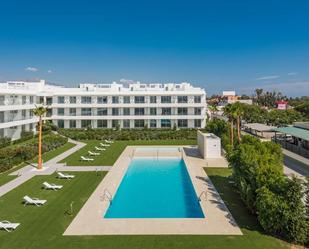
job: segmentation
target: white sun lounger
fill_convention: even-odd
[[[94,159],[93,158],[89,158],[87,157],[81,156],[81,160],[84,161],[93,161]]]
[[[100,155],[100,153],[89,151],[88,152],[90,156],[96,156]]]
[[[74,175],[64,174],[61,172],[57,172],[58,176],[58,178],[63,179],[71,179],[75,177]]]
[[[50,190],[58,190],[62,188],[64,186],[60,185],[50,184],[48,182],[44,182],[43,185],[45,189]]]
[[[24,196],[23,199],[25,204],[23,205],[26,206],[28,204],[30,204],[38,206],[45,204],[48,201],[46,200],[41,200],[37,198],[32,198],[28,196]]]
[[[115,143],[111,140],[103,140],[107,143]]]
[[[95,149],[99,151],[105,151],[107,149],[103,148],[102,148],[95,146]]]
[[[16,229],[20,224],[21,223],[12,223],[6,220],[2,221],[0,221],[0,229],[3,229],[8,232],[12,232],[11,231]]]
[[[111,144],[106,144],[100,143],[101,146],[105,147],[109,147],[110,145]]]

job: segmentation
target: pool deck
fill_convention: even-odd
[[[190,152],[194,149],[189,146],[174,146],[182,148],[179,151],[157,152],[144,151],[137,153],[136,148],[141,146],[128,146],[123,152],[113,166],[76,216],[63,235],[165,235],[171,234],[212,235],[242,235],[241,231],[210,180],[203,169],[206,165],[206,161]],[[197,195],[201,195],[201,200],[200,204],[206,218],[170,218],[108,219],[103,218],[104,215],[109,205],[109,201],[103,197],[104,190],[106,189],[114,196],[131,160],[132,156],[136,157],[140,156],[163,157],[183,157]],[[134,201],[134,195],[131,200]]]

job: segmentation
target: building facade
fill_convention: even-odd
[[[5,137],[18,138],[22,130],[35,130],[37,118],[33,116],[31,109],[35,108],[35,104],[42,104],[47,106],[48,110],[45,119],[50,120],[60,128],[119,128],[124,129],[147,128],[201,128],[205,127],[206,113],[206,93],[202,88],[194,87],[189,83],[147,84],[137,83],[125,85],[116,83],[108,84],[81,84],[75,88],[70,88],[45,84],[44,80],[37,82],[12,82],[0,83],[0,136]]]

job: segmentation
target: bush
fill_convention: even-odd
[[[38,141],[34,140],[18,145],[11,146],[0,149],[0,172],[3,172],[11,168],[15,165],[17,165],[28,160],[30,160],[36,157],[38,153]],[[52,134],[44,136],[42,146],[42,153],[53,150],[61,146],[67,142],[67,138],[57,135]]]
[[[2,137],[4,138],[0,138],[0,148],[6,147],[7,146],[11,144],[11,139],[7,137]]]
[[[289,241],[299,243],[306,243],[308,230],[308,223],[305,216],[305,207],[303,201],[304,195],[302,191],[302,184],[296,179],[290,180],[283,175],[282,156],[281,147],[271,142],[262,142],[257,138],[250,136],[244,136],[240,144],[232,150],[228,158],[229,162],[233,169],[233,176],[240,193],[241,198],[251,212],[257,214],[260,223],[264,230],[271,234],[282,237]]]
[[[65,136],[75,140],[101,140],[105,139],[122,140],[152,140],[179,139],[183,139],[187,140],[192,139],[196,139],[197,133],[197,129],[182,129],[178,130],[162,129],[143,129],[139,130],[125,129],[118,130],[108,129],[59,129],[59,133]]]

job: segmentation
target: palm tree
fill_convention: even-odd
[[[218,109],[216,105],[209,105],[208,108],[211,114],[211,119],[212,117],[214,114],[214,113],[218,111]]]
[[[234,140],[234,125],[235,115],[236,117],[235,113],[235,109],[234,109],[232,104],[229,104],[224,107],[224,115],[227,116],[228,119],[230,123],[230,144],[233,148]]]
[[[235,113],[237,123],[237,127],[238,141],[240,142],[241,139],[240,124],[241,117],[244,115],[244,108],[242,103],[238,102],[234,103],[232,108],[234,111],[234,115]]]
[[[33,110],[33,114],[38,117],[39,117],[38,130],[39,130],[38,143],[38,164],[37,169],[42,169],[42,118],[47,111],[47,109],[43,106],[35,106],[37,107]]]

